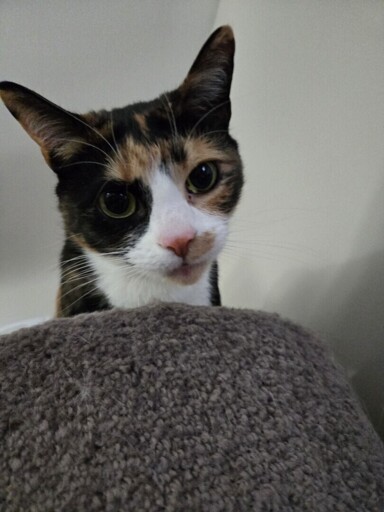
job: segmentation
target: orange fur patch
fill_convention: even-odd
[[[186,169],[187,175],[185,178],[186,179],[188,175],[199,163],[209,161],[218,161],[226,159],[226,154],[218,149],[212,142],[205,138],[201,137],[197,138],[190,138],[185,141],[185,148],[187,155]]]
[[[71,236],[71,241],[72,241],[78,245],[80,247],[87,250],[96,252],[96,250],[86,242],[82,234],[76,234]]]
[[[196,237],[190,242],[188,250],[187,259],[188,262],[191,263],[198,258],[206,253],[213,248],[215,239],[214,233],[210,232],[206,232],[201,235]]]
[[[148,132],[148,128],[146,118],[144,114],[135,113],[133,116],[133,117],[139,126],[143,133],[143,134],[147,134]]]
[[[203,209],[211,212],[222,213],[221,206],[232,197],[232,190],[223,184],[221,185],[219,184],[212,192],[203,196],[197,198],[196,203],[198,205]]]
[[[121,145],[118,152],[120,158],[116,158],[113,165],[109,166],[108,175],[111,179],[131,182],[137,179],[141,179],[145,184],[149,183],[150,174],[156,166],[160,164],[161,158],[161,152],[159,146],[154,145],[148,146],[138,142],[131,137],[128,137],[123,145]]]

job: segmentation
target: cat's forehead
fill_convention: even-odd
[[[139,179],[146,184],[150,183],[154,172],[160,170],[170,175],[176,180],[184,181],[193,168],[200,163],[208,161],[220,161],[225,167],[226,163],[230,164],[237,155],[230,147],[222,147],[216,142],[204,136],[192,137],[174,136],[169,138],[160,138],[156,140],[146,140],[140,139],[130,134],[124,137],[117,146],[106,171],[108,179],[119,180],[131,182]]]

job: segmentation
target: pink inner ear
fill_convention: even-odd
[[[50,120],[43,116],[37,117],[35,113],[28,113],[25,117],[25,127],[28,132],[36,141],[39,145],[48,150],[51,150],[58,146],[63,135],[59,133],[60,127],[58,122]]]
[[[83,135],[84,125],[79,118],[32,91],[20,85],[11,83],[2,83],[1,96],[6,106],[27,132],[34,141],[39,145],[48,164],[50,163],[50,156],[54,155],[60,157],[64,160],[69,158],[80,149],[84,139]]]

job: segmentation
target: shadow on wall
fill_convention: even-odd
[[[349,260],[345,264],[326,267],[318,271],[310,272],[303,276],[287,296],[282,299],[283,302],[288,300],[298,308],[300,304],[305,308],[312,301],[311,310],[305,322],[309,327],[315,329],[327,339],[340,363],[346,368],[352,384],[360,399],[366,412],[380,435],[384,440],[384,219],[383,186],[357,232],[356,240],[349,254],[368,254],[359,258]],[[382,250],[377,250],[378,240],[382,240]],[[370,253],[369,246],[375,246],[376,250]]]
[[[384,318],[384,251],[366,257],[359,261],[351,261],[340,273],[334,284],[333,292],[337,294],[339,289],[346,289],[349,283],[353,283],[353,288],[345,297],[345,302],[341,304],[338,314],[326,328],[330,334],[336,356],[347,369],[351,369],[351,381],[367,412],[380,435],[384,438]]]

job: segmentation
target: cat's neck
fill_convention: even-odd
[[[106,257],[93,251],[84,251],[96,277],[96,284],[99,289],[107,298],[112,307],[131,308],[155,302],[178,302],[193,305],[210,305],[212,289],[210,282],[211,267],[207,268],[196,283],[186,286],[162,278],[155,274],[140,274],[130,273],[130,269],[124,268],[111,258]]]

